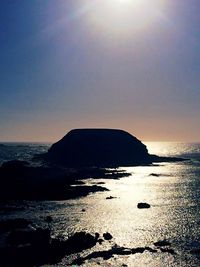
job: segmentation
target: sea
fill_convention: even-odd
[[[149,251],[127,255],[114,255],[110,259],[94,258],[88,260],[80,266],[106,266],[120,267],[124,266],[135,267],[165,267],[170,266],[191,267],[200,266],[200,143],[153,142],[145,142],[149,153],[164,156],[181,157],[189,160],[172,163],[165,162],[149,166],[127,167],[122,166],[118,169],[131,173],[130,176],[119,179],[86,179],[85,184],[92,185],[102,181],[109,192],[98,192],[81,198],[61,201],[20,201],[1,203],[4,207],[0,212],[1,219],[24,218],[31,220],[37,225],[45,226],[45,217],[50,215],[53,219],[52,228],[52,235],[67,238],[77,231],[97,232],[101,235],[108,231],[113,237],[112,241],[107,241],[81,253],[64,257],[61,262],[53,266],[79,266],[71,264],[76,257],[85,256],[95,251],[107,250],[114,246],[130,248],[147,247],[158,250],[155,254]],[[46,152],[51,144],[45,143],[0,143],[0,165],[5,161],[16,159],[31,161],[34,154]],[[163,247],[157,248],[154,243],[164,240],[169,242],[168,250]],[[138,202],[145,202],[151,205],[150,209],[137,209]],[[113,199],[105,199],[109,196],[113,196]]]

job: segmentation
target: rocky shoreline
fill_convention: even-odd
[[[131,175],[130,174],[120,170],[111,169],[95,168],[68,169],[60,167],[49,166],[41,167],[35,167],[29,166],[28,162],[20,161],[17,160],[4,163],[0,168],[0,175],[1,179],[0,184],[0,200],[62,200],[86,196],[91,193],[102,191],[108,191],[108,189],[98,184],[87,186],[81,180],[89,178],[100,179],[118,179],[124,177]]]
[[[101,258],[107,260],[116,255],[129,255],[137,253],[142,253],[146,251],[153,253],[162,253],[176,254],[176,253],[169,242],[165,240],[156,242],[150,247],[143,247],[131,248],[121,247],[110,240],[114,239],[110,233],[104,233],[102,236],[98,233],[91,234],[83,231],[75,233],[67,239],[65,240],[60,237],[52,237],[50,227],[46,228],[41,228],[31,223],[33,222],[20,218],[17,219],[4,221],[0,221],[0,232],[2,237],[0,245],[0,263],[2,267],[7,266],[31,266],[47,264],[53,265],[59,263],[65,256],[82,252],[104,242],[110,242],[111,249],[105,250],[101,250],[88,253],[86,257],[79,256],[70,263],[69,266],[75,264],[79,266],[87,260],[98,258]],[[47,218],[47,222],[52,223],[51,217]]]
[[[96,259],[106,261],[117,256],[125,256],[137,254],[141,254],[146,252],[157,255],[165,253],[174,256],[178,254],[179,252],[175,250],[171,241],[165,239],[152,242],[149,246],[129,247],[120,246],[114,242],[114,238],[110,233],[106,232],[101,235],[100,233],[89,233],[84,231],[76,232],[66,239],[60,237],[52,237],[51,234],[50,226],[46,228],[41,228],[33,224],[32,222],[22,218],[17,218],[19,219],[0,221],[0,233],[2,237],[0,244],[0,266],[4,267],[9,266],[17,267],[20,266],[28,267],[46,265],[44,264],[53,265],[58,265],[66,256],[73,255],[73,260],[67,260],[67,266],[81,266],[88,261]],[[200,256],[200,248],[195,248],[187,252],[193,255]],[[53,223],[50,216],[46,221],[50,224]],[[101,248],[103,243],[107,243],[107,249]],[[124,263],[120,266],[129,266]]]

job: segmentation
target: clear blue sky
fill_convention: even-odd
[[[56,141],[72,128],[95,127],[121,128],[128,131],[140,139],[155,141],[163,140],[186,141],[200,141],[200,0],[139,0],[143,3],[139,5],[137,0],[19,0],[1,0],[0,15],[0,141]]]

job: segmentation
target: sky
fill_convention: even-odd
[[[200,11],[200,0],[43,0],[17,0],[1,0],[0,13],[0,141],[45,141],[53,142],[59,139],[73,128],[113,128],[124,129],[140,139],[146,141],[200,141]]]

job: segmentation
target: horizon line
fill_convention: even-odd
[[[55,141],[51,140],[53,141],[48,140],[50,141],[45,140],[44,142],[44,140],[40,141],[28,140],[5,140],[7,141],[0,140],[0,144],[7,143],[27,143],[44,144],[51,144],[55,143],[60,140],[60,139]],[[138,139],[139,141],[144,142],[153,142],[157,143],[155,142],[172,143],[200,143],[200,140],[193,140],[189,141],[185,140],[178,140],[180,141],[176,140],[146,140]]]

